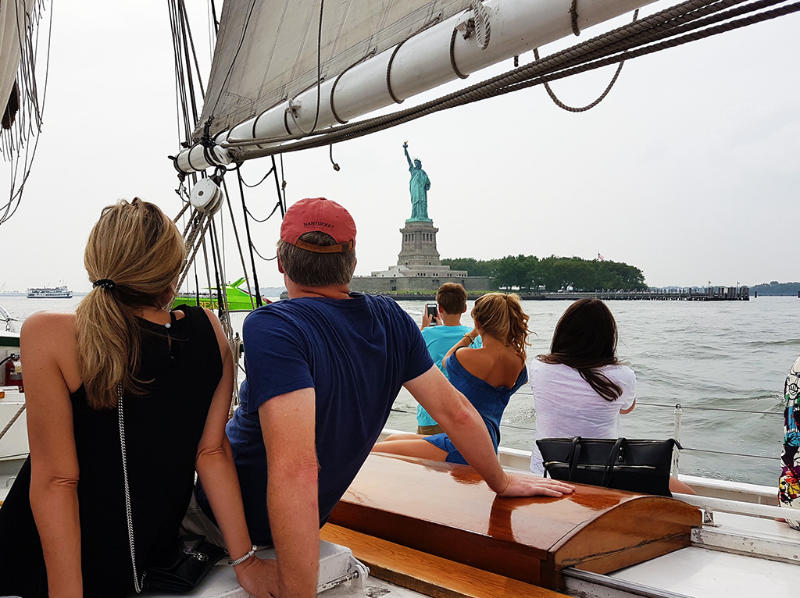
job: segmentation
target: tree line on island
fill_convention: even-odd
[[[588,260],[577,257],[561,257],[553,256],[542,258],[532,255],[519,255],[487,260],[479,260],[472,258],[442,258],[441,263],[449,266],[454,270],[466,270],[472,276],[487,276],[492,278],[495,289],[512,289],[524,292],[571,290],[577,291],[620,290],[626,291],[647,289],[642,271],[638,268],[625,263],[606,260]]]
[[[760,295],[767,296],[797,296],[800,291],[800,282],[780,282],[772,280],[773,281],[752,286],[750,290],[751,293],[756,292]]]

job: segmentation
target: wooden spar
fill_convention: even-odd
[[[436,556],[527,583],[554,589],[561,587],[560,569],[571,566],[596,573],[605,573],[642,562],[690,545],[691,528],[701,525],[700,510],[677,500],[577,484],[575,494],[557,498],[498,498],[471,467],[373,453],[329,518],[331,523]]]
[[[573,34],[573,26],[570,11],[572,0],[486,0],[483,5],[487,12],[491,31],[488,46],[484,49],[476,42],[474,34],[466,39],[458,32],[453,39],[453,31],[472,17],[472,11],[450,18],[419,33],[403,43],[357,65],[337,77],[331,76],[321,83],[318,130],[346,121],[406,99],[473,72]],[[260,143],[261,147],[280,144],[287,134],[299,136],[313,127],[317,106],[317,87],[313,86],[296,97],[288,99],[257,116],[215,136],[215,143],[244,143],[253,139],[275,139],[280,141]],[[577,25],[582,30],[650,3],[655,0],[593,0],[578,3]],[[179,152],[176,162],[178,168],[186,174],[213,166],[206,159],[203,146],[198,144]],[[211,149],[217,162],[228,165],[232,159],[223,146]]]

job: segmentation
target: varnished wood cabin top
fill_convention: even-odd
[[[691,526],[700,525],[699,510],[673,499],[577,484],[575,493],[557,498],[499,498],[471,467],[386,454],[371,454],[329,519],[333,523],[433,554],[479,567],[528,582],[556,587],[557,572],[562,566],[587,564],[586,569],[607,572],[688,545]]]

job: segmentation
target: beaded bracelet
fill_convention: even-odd
[[[229,561],[229,566],[236,566],[244,562],[250,558],[253,557],[257,549],[256,545],[252,545],[250,550],[243,556],[235,560]]]

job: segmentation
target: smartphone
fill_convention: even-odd
[[[434,325],[438,324],[437,319],[438,321],[438,305],[435,303],[426,304],[426,310],[427,314],[431,316],[432,319],[430,324]]]

